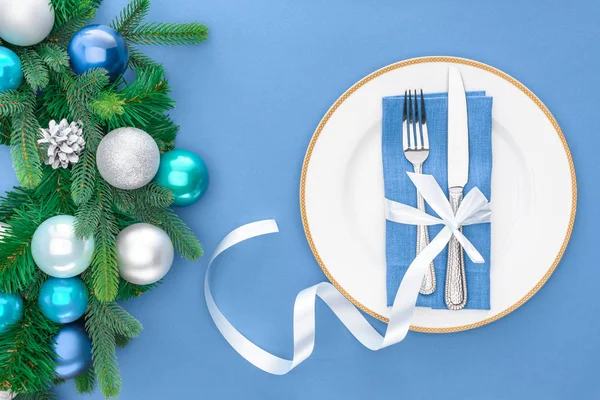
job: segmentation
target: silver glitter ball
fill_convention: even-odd
[[[111,185],[120,189],[131,190],[139,188],[149,183],[157,173],[160,162],[160,154],[158,146],[152,137],[141,129],[128,127],[116,129],[110,132],[103,138],[98,147],[96,157],[97,166],[101,176]]]
[[[0,400],[12,400],[15,396],[9,392],[7,391],[0,391]]]
[[[168,235],[161,229],[153,225],[145,223],[137,223],[126,228],[119,233],[116,240],[117,258],[119,271],[122,278],[131,283],[141,285],[146,285],[154,283],[163,278],[168,272],[172,265],[174,257],[174,250],[173,245]]]

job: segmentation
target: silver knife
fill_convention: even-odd
[[[469,157],[469,147],[468,124],[466,94],[460,70],[453,66],[449,66],[448,75],[449,84],[448,91],[448,178],[449,198],[453,211],[456,212],[462,200],[464,187],[468,181]],[[448,246],[448,256],[445,291],[445,302],[448,309],[459,310],[465,307],[467,302],[467,294],[464,251],[453,235]]]

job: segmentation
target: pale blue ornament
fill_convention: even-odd
[[[80,278],[75,277],[71,278],[50,278],[44,282],[40,290],[38,301],[43,314],[51,321],[64,324],[76,321],[84,314],[88,305],[88,291],[83,281]]]
[[[74,378],[86,372],[92,364],[92,347],[90,339],[86,331],[82,325],[78,323],[72,323],[64,326],[54,338],[54,350],[56,354],[56,366],[55,370],[57,379],[69,379]]]
[[[22,69],[22,65],[18,56],[11,50],[5,47],[0,46],[0,93],[5,92],[3,91],[18,89],[22,84],[24,75]]]
[[[9,330],[12,325],[20,321],[23,316],[23,302],[20,296],[15,294],[11,294],[0,292],[0,335]]]
[[[61,278],[69,278],[80,274],[88,268],[91,263],[94,251],[95,242],[93,237],[82,239],[78,239],[75,234],[75,217],[67,215],[60,215],[48,219],[39,226],[35,232],[31,243],[31,247],[33,258],[37,266],[44,272],[52,277]]]

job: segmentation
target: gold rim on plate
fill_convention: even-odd
[[[397,69],[412,65],[424,63],[456,63],[478,68],[491,73],[507,81],[524,93],[538,106],[552,124],[563,146],[569,164],[572,188],[572,205],[569,224],[561,247],[551,266],[542,278],[527,294],[514,304],[505,310],[487,319],[471,324],[448,328],[430,328],[418,326],[411,326],[410,330],[429,333],[449,333],[473,329],[493,322],[507,315],[525,303],[543,286],[555,270],[565,251],[571,235],[575,219],[577,198],[577,190],[575,170],[573,160],[566,139],[553,115],[537,96],[521,83],[507,74],[495,68],[477,61],[455,57],[441,56],[409,59],[389,65],[370,74],[355,84],[340,97],[328,111],[319,124],[310,141],[305,157],[302,169],[300,188],[300,204],[303,227],[310,247],[317,262],[330,282],[347,298],[357,307],[368,314],[386,323],[390,320],[384,316],[373,311],[359,302],[340,286],[330,273],[320,257],[312,238],[306,213],[305,198],[306,177],[313,150],[325,125],[343,102],[365,84],[384,74]]]

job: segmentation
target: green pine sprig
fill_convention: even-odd
[[[154,183],[133,191],[114,189],[98,175],[95,154],[102,137],[112,129],[129,126],[143,129],[155,139],[162,153],[172,150],[179,127],[167,114],[174,107],[165,73],[160,65],[142,53],[135,45],[162,44],[195,44],[206,40],[207,28],[200,24],[145,23],[151,0],[132,0],[111,24],[126,39],[130,53],[129,66],[136,71],[136,79],[131,83],[122,78],[110,83],[106,71],[97,68],[79,76],[71,71],[67,46],[74,33],[89,23],[95,16],[101,0],[51,0],[56,16],[54,29],[46,40],[31,47],[17,47],[0,41],[21,57],[25,79],[21,88],[0,93],[0,143],[10,145],[14,168],[21,185],[0,198],[0,220],[10,226],[0,242],[0,290],[18,294],[26,301],[25,317],[10,331],[0,336],[0,389],[15,392],[20,400],[54,398],[49,388],[65,381],[55,379],[52,347],[51,342],[59,327],[44,318],[36,304],[39,291],[48,276],[36,267],[31,252],[31,239],[39,224],[52,216],[60,214],[76,215],[76,234],[80,237],[95,236],[95,249],[92,264],[82,275],[90,293],[90,302],[85,316],[86,328],[93,344],[94,367],[74,381],[79,392],[86,393],[93,391],[96,383],[106,398],[117,397],[122,385],[114,349],[126,346],[141,330],[140,323],[114,302],[136,297],[161,284],[135,285],[120,279],[117,265],[116,236],[123,229],[138,221],[154,224],[168,233],[177,251],[185,258],[193,260],[202,255],[202,247],[193,233],[169,207],[173,201],[173,193]],[[59,121],[65,119],[82,123],[86,145],[78,163],[67,169],[54,169],[41,163],[45,155],[37,146],[41,127],[47,127],[50,120]]]

